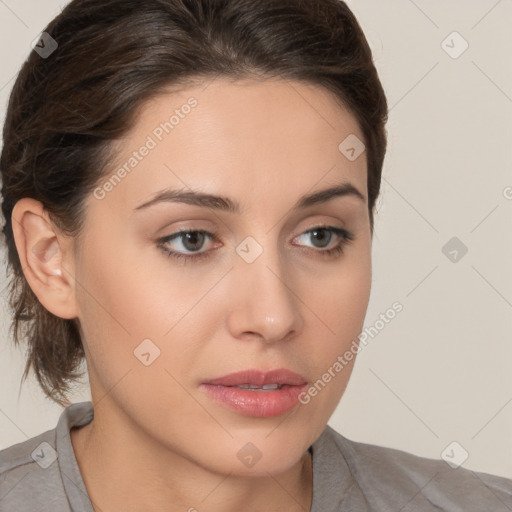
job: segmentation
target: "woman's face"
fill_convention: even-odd
[[[352,370],[353,359],[341,369],[335,364],[361,332],[371,287],[371,237],[368,211],[366,154],[352,144],[364,138],[354,118],[324,89],[303,83],[280,80],[235,82],[220,80],[163,94],[147,103],[131,132],[117,144],[118,154],[105,179],[88,199],[84,237],[74,264],[78,316],[84,338],[96,419],[125,435],[158,449],[167,449],[191,462],[216,472],[253,475],[277,474],[295,464],[322,431],[342,396]],[[286,368],[302,376],[305,386],[274,391],[208,386],[204,383],[241,370],[269,371]],[[303,197],[345,184],[350,192],[300,204]],[[189,194],[183,200],[162,200],[141,208],[164,190]],[[193,193],[224,197],[201,205]],[[331,376],[314,393],[307,392],[331,368]],[[176,235],[181,230],[194,231],[188,235]]]

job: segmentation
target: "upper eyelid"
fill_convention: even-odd
[[[182,228],[167,235],[160,238],[163,239],[168,239],[172,237],[178,238],[179,234],[194,233],[203,233],[213,238],[218,237],[220,230],[213,230],[201,228]],[[301,231],[297,236],[296,234],[294,238],[303,234],[310,232],[315,229],[338,230],[344,231],[348,233],[348,230],[344,227],[340,226],[332,225],[328,223],[320,223]]]

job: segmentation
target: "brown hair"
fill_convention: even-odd
[[[52,314],[41,305],[25,279],[13,237],[11,218],[13,207],[20,198],[31,197],[41,202],[51,219],[62,232],[79,240],[84,216],[83,203],[104,175],[111,154],[112,142],[129,130],[145,102],[172,84],[190,84],[195,80],[216,76],[238,78],[254,76],[300,80],[320,85],[333,92],[356,118],[364,135],[368,168],[368,197],[371,231],[373,235],[373,210],[380,188],[382,167],[386,149],[387,101],[373,62],[370,48],[356,19],[345,3],[339,0],[117,0],[73,0],[44,30],[58,45],[50,55],[33,50],[22,66],[10,96],[4,128],[0,166],[8,264],[12,269],[9,296],[15,345],[24,337],[28,347],[24,380],[32,367],[45,395],[62,406],[69,404],[67,397],[71,384],[83,374],[77,372],[84,358],[78,319],[62,319]],[[51,40],[45,35],[45,49],[51,49]]]

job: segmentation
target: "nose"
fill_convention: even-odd
[[[284,265],[277,248],[271,249],[267,247],[255,261],[249,263],[241,258],[235,263],[235,267],[231,273],[231,285],[234,289],[232,295],[233,299],[228,318],[228,327],[232,335],[236,338],[244,339],[257,338],[269,342],[284,340],[297,335],[302,331],[303,319],[299,308],[303,302],[294,290],[293,275],[292,270]]]

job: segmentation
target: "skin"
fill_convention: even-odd
[[[307,449],[320,436],[344,392],[355,358],[306,405],[300,404],[289,413],[267,419],[243,416],[210,399],[199,386],[203,381],[244,369],[288,368],[304,376],[310,384],[316,382],[361,333],[371,288],[371,237],[368,208],[366,154],[350,162],[337,147],[351,133],[364,140],[355,118],[325,89],[301,82],[216,79],[210,83],[163,93],[146,103],[130,132],[116,144],[117,155],[107,178],[138,149],[159,124],[193,95],[199,104],[102,200],[89,196],[81,246],[58,230],[38,201],[27,198],[17,202],[13,214],[15,240],[28,282],[43,305],[58,317],[80,319],[95,415],[91,424],[71,431],[71,442],[95,510],[249,511],[310,510],[312,497],[312,461]],[[167,201],[135,213],[134,209],[165,187],[196,190],[226,196],[242,204],[241,215]],[[219,243],[206,237],[198,252],[213,251],[208,260],[188,263],[166,256],[157,241],[184,228],[217,231]],[[295,212],[292,208],[300,196],[348,181],[362,193],[364,201],[348,194]],[[341,238],[332,232],[329,245],[306,232],[323,224],[347,229],[355,238],[340,253],[325,257],[319,253],[340,244]],[[235,250],[248,235],[254,238],[264,251],[253,263],[246,263]],[[147,367],[133,354],[138,345],[148,337],[160,350],[160,355]],[[263,455],[252,468],[245,467],[236,455],[250,441]],[[166,244],[170,249],[190,255],[194,249],[180,238]]]

